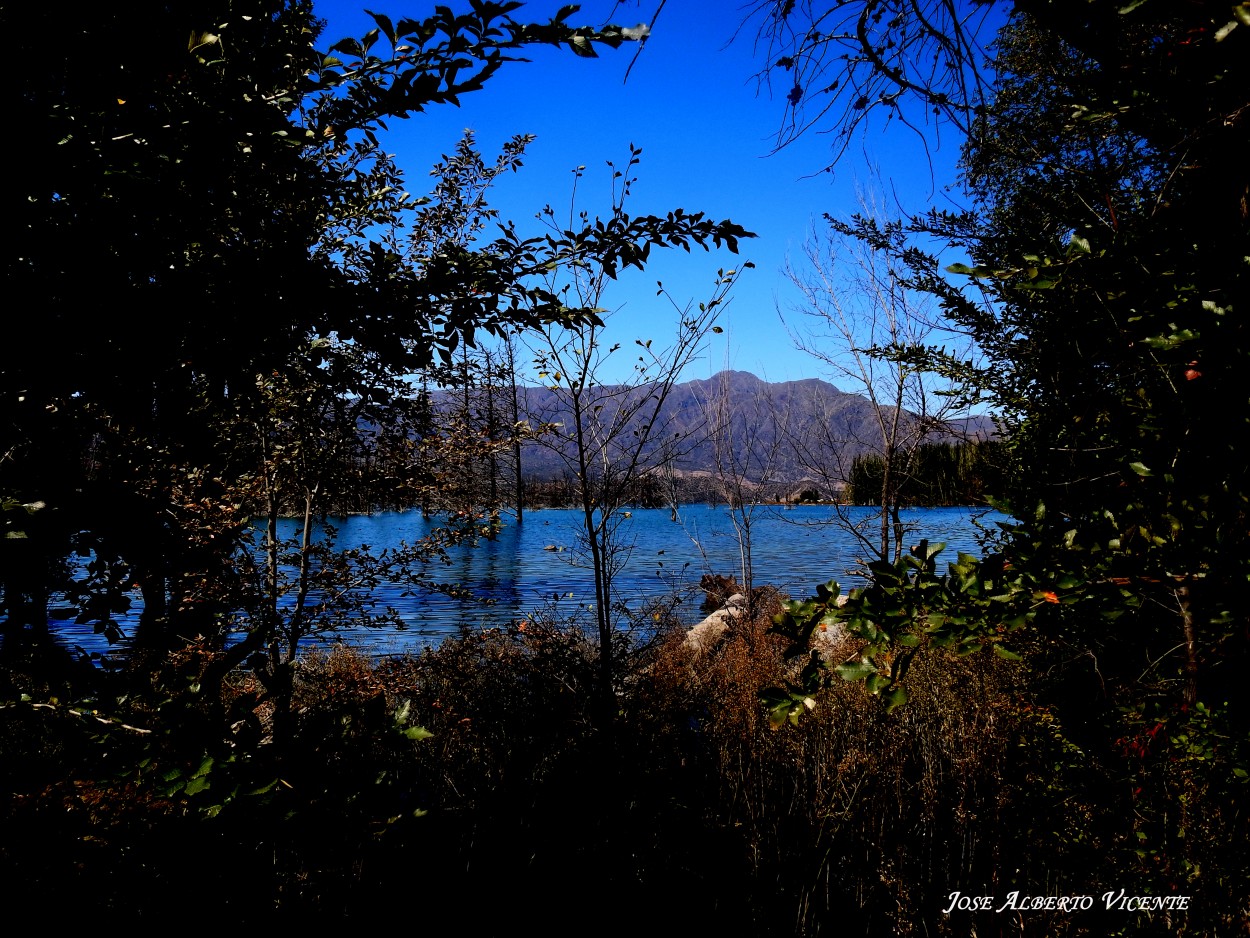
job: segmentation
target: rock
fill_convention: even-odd
[[[709,650],[719,642],[729,627],[738,616],[739,609],[720,608],[712,613],[688,631],[684,640],[685,645],[699,653],[703,653]]]
[[[813,634],[813,647],[817,648],[827,661],[831,661],[830,652],[834,650],[838,650],[849,637],[845,627],[840,621],[825,629],[818,628]],[[844,594],[835,598],[835,605],[840,607],[845,605],[849,597]]]

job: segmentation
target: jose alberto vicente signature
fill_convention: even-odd
[[[1098,906],[1108,911],[1116,910],[1125,912],[1189,909],[1190,896],[1167,896],[1129,895],[1123,889],[1104,893],[1097,902],[1094,896],[1085,895],[1065,896],[1035,896],[1012,891],[1001,901],[994,896],[975,896],[956,891],[949,894],[944,914],[949,914],[953,911],[1055,911],[1068,912],[1089,910]]]

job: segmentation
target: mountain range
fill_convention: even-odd
[[[664,446],[672,451],[671,466],[676,475],[716,475],[719,464],[736,463],[738,474],[753,482],[792,483],[843,479],[855,456],[880,451],[882,438],[877,409],[866,397],[841,391],[830,383],[817,378],[771,383],[745,371],[724,371],[714,376],[674,385],[655,422],[649,456]],[[572,427],[573,411],[565,393],[542,387],[520,388],[522,415],[533,423]],[[523,447],[523,475],[535,479],[556,479],[567,473],[569,448],[559,449],[559,430]],[[623,417],[653,389],[609,386],[589,391],[590,411],[601,426]],[[925,440],[933,442],[991,438],[995,431],[991,418],[980,416],[947,421],[926,431]],[[632,447],[639,418],[624,420],[619,448],[610,452],[609,458],[619,458]],[[923,421],[918,415],[904,410],[900,421],[919,427]],[[651,408],[643,405],[638,413],[649,415]]]

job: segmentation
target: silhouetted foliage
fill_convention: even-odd
[[[871,582],[838,610],[828,594],[792,606],[779,626],[799,643],[819,625],[842,622],[867,644],[837,669],[896,707],[907,701],[907,670],[932,644],[1025,659],[1030,689],[1048,712],[1058,777],[1072,782],[1071,797],[1085,802],[1103,854],[1087,853],[1082,836],[1066,829],[1035,833],[1039,845],[1059,845],[1071,862],[1055,866],[1051,892],[1101,883],[1145,894],[1192,893],[1190,912],[1151,922],[1169,933],[1206,934],[1242,927],[1250,866],[1215,844],[1244,839],[1250,705],[1246,687],[1250,485],[1244,425],[1250,408],[1241,374],[1249,351],[1246,332],[1248,225],[1247,16],[1222,4],[1099,3],[1076,5],[1022,2],[994,40],[992,97],[950,99],[963,109],[951,117],[966,135],[962,161],[974,208],[966,213],[931,212],[909,220],[910,242],[892,248],[874,219],[858,219],[859,236],[892,251],[910,269],[909,286],[938,297],[949,325],[975,338],[986,359],[978,368],[935,349],[917,351],[916,361],[964,375],[1001,414],[1012,465],[996,495],[1017,519],[983,558],[962,555],[939,575],[936,545],[923,545],[894,564],[873,565]],[[876,13],[897,15],[898,48],[927,48],[964,70],[980,64],[941,22],[951,4],[833,3],[813,6],[769,3],[767,8],[792,27],[831,10],[877,27]],[[912,73],[882,68],[873,54],[888,34],[871,29],[857,34],[875,82],[921,98],[953,90],[949,68],[916,89]],[[823,677],[815,668],[799,688],[774,698],[783,719]],[[969,262],[945,267],[930,250],[934,242],[969,254]]]
[[[1002,491],[1004,467],[1007,457],[1002,444],[996,441],[920,444],[900,467],[901,480],[898,489],[899,504],[906,506],[986,505],[991,496]],[[852,462],[845,497],[850,504],[874,504],[879,500],[882,484],[882,461],[879,456],[856,456]]]

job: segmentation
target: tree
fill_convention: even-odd
[[[302,31],[313,27],[307,10],[292,6],[236,22],[229,36],[204,46],[196,38],[228,12],[220,5],[192,10],[96,11],[78,20],[51,53],[42,38],[63,26],[42,9],[5,8],[5,28],[21,38],[13,50],[25,73],[17,119],[35,130],[27,144],[32,170],[6,192],[24,249],[5,258],[5,290],[25,298],[24,312],[11,324],[5,354],[5,489],[47,504],[58,529],[43,563],[65,552],[72,535],[80,548],[111,559],[114,575],[134,578],[143,593],[145,626],[165,621],[183,544],[194,552],[160,496],[181,480],[179,466],[211,464],[211,441],[194,429],[227,385],[244,386],[253,379],[234,363],[272,364],[281,338],[276,309],[299,307],[326,279],[306,251],[314,236],[318,178],[300,150],[275,134],[287,125],[286,110],[263,97],[296,81],[310,49]],[[9,582],[5,595],[49,589],[46,584]],[[107,629],[114,607],[90,610]],[[206,495],[214,488],[211,471],[200,481]],[[240,139],[245,129],[257,139],[249,150]],[[244,309],[267,311],[248,323]],[[102,296],[116,314],[99,314]],[[210,62],[209,46],[224,56]]]
[[[522,425],[520,401],[521,397],[520,381],[517,363],[518,345],[516,337],[510,334],[504,337],[502,348],[502,363],[501,374],[505,379],[505,399],[512,426],[512,447],[514,492],[513,496],[516,524],[522,523],[525,503],[525,485],[522,458]]]
[[[1239,373],[1247,353],[1245,327],[1232,312],[1246,304],[1246,170],[1229,163],[1231,153],[1246,151],[1245,91],[1229,88],[1245,79],[1246,29],[1222,10],[1199,6],[1183,11],[1160,9],[1105,17],[1106,34],[1096,40],[1056,29],[1049,18],[1020,22],[1004,35],[1000,56],[1010,67],[1002,110],[986,115],[990,130],[1018,121],[1020,85],[1072,103],[1075,120],[1034,152],[987,141],[968,157],[986,184],[989,234],[972,254],[979,265],[1009,272],[987,281],[1011,326],[1028,339],[1028,354],[1009,357],[1018,387],[1027,376],[1013,443],[1029,471],[1009,495],[1024,522],[1012,547],[1042,577],[1058,585],[1059,604],[1039,621],[1045,641],[1041,662],[1060,660],[1080,648],[1088,665],[1061,668],[1048,690],[1065,715],[1072,737],[1110,751],[1105,761],[1144,792],[1134,830],[1176,875],[1226,863],[1189,837],[1192,830],[1231,831],[1241,800],[1232,772],[1248,759],[1242,742],[1250,714],[1238,677],[1248,656],[1244,628],[1247,486],[1243,434],[1228,435],[1226,420],[1241,425],[1250,411]],[[1127,761],[1114,739],[1142,740],[1153,731],[1169,740]],[[1166,805],[1183,791],[1204,792],[1174,825]],[[1201,108],[1191,109],[1178,95],[1198,87],[1212,89]],[[1222,865],[1228,883],[1246,880],[1245,868]],[[1030,186],[1003,184],[1023,164]],[[1058,206],[1035,189],[1073,193]],[[1101,707],[1076,709],[1093,692]],[[1084,60],[1091,67],[1073,72],[1061,66]],[[1034,230],[1001,221],[1010,213]]]
[[[999,464],[1002,460],[1001,445],[997,440],[973,440],[959,443],[924,443],[916,450],[913,469],[901,494],[905,504],[923,506],[984,505],[991,492],[1001,492],[1004,488]],[[861,454],[852,460],[846,488],[846,500],[852,504],[874,504],[882,491],[885,463],[880,457]]]
[[[234,508],[230,528],[207,532],[207,538],[226,537],[234,575],[200,576],[200,593],[193,607],[202,611],[199,632],[219,646],[230,631],[239,639],[218,651],[199,684],[213,691],[232,668],[246,662],[266,689],[262,701],[274,706],[274,740],[286,745],[292,734],[293,673],[304,641],[346,628],[396,622],[394,610],[377,609],[368,591],[385,578],[414,590],[455,591],[458,587],[437,582],[429,570],[448,545],[494,534],[498,505],[486,501],[479,467],[493,459],[501,443],[482,430],[473,398],[481,366],[464,343],[459,362],[433,370],[436,381],[455,390],[464,407],[434,414],[427,393],[412,394],[402,358],[393,361],[360,343],[314,336],[278,369],[256,377],[256,394],[233,394],[231,422],[213,429],[221,439],[254,441],[252,448],[234,443],[235,472],[219,501]],[[403,250],[405,270],[421,270],[449,253],[467,250],[492,214],[484,196],[495,176],[518,165],[526,138],[512,140],[492,167],[486,164],[466,133],[452,157],[433,168],[438,184],[410,217],[411,230],[397,231],[398,215],[379,234],[397,255]],[[339,546],[325,515],[351,497],[363,498],[365,510],[397,497],[447,512],[448,523],[417,542],[375,553],[366,545]],[[278,528],[285,517],[296,520],[294,535],[281,536]]]
[[[6,566],[7,630],[43,624],[50,596],[69,586],[81,615],[112,632],[129,582],[143,590],[141,639],[155,653],[201,639],[213,659],[198,687],[207,696],[238,663],[255,667],[280,712],[290,698],[292,664],[302,638],[369,614],[358,593],[383,561],[355,548],[335,553],[316,531],[321,515],[350,488],[361,489],[360,466],[392,472],[367,445],[376,436],[399,458],[426,401],[409,402],[403,376],[438,363],[445,369],[480,339],[544,325],[595,346],[601,329],[596,297],[621,268],[643,268],[653,246],[736,246],[742,227],[678,209],[666,216],[628,216],[617,201],[607,219],[576,218],[536,238],[507,223],[488,241],[486,192],[497,175],[519,167],[526,138],[514,139],[491,165],[466,140],[436,168],[439,181],[429,200],[414,200],[378,140],[386,122],[478,89],[514,53],[529,43],[563,43],[582,56],[626,40],[628,31],[574,29],[567,8],[547,25],[522,25],[509,17],[517,5],[481,3],[462,16],[442,7],[423,21],[374,16],[378,28],[319,53],[312,44],[318,28],[306,4],[223,0],[192,9],[151,8],[135,32],[128,17],[97,10],[47,56],[47,11],[4,11],[25,76],[52,75],[52,82],[23,84],[22,118],[41,131],[31,147],[40,169],[11,191],[28,250],[6,266],[6,285],[39,305],[18,322],[4,358],[6,439],[0,484],[15,512],[44,503],[17,534],[38,528],[39,559]],[[671,375],[640,371],[640,397],[617,397],[617,430],[655,403],[639,433],[650,444],[661,402],[733,280],[728,274],[705,309],[685,311]],[[89,313],[94,290],[156,324],[145,342]],[[92,580],[77,584],[55,564],[73,548],[94,554]],[[508,438],[494,433],[498,410],[490,405],[483,448],[456,447],[474,462],[488,462]],[[601,579],[604,687],[611,678],[610,573]],[[90,49],[121,49],[118,63],[101,77],[87,66]],[[277,536],[278,517],[294,509],[302,521],[293,544]],[[650,452],[643,446],[626,462],[624,478],[634,478]],[[255,561],[248,526],[255,513],[265,520]],[[556,276],[568,272],[584,295],[575,302]],[[56,348],[40,331],[54,328],[65,337]],[[602,537],[618,502],[595,522]],[[67,245],[79,270],[69,277]],[[194,315],[164,316],[181,305]]]
[[[533,348],[537,371],[561,413],[569,415],[564,425],[548,424],[539,439],[558,454],[577,483],[583,542],[594,577],[594,610],[598,641],[600,692],[605,721],[616,713],[614,647],[617,619],[613,580],[629,553],[619,534],[627,504],[639,480],[650,471],[669,463],[688,441],[670,433],[662,418],[664,406],[685,368],[694,360],[725,304],[738,272],[719,270],[709,300],[680,305],[660,285],[657,293],[672,307],[677,319],[670,345],[659,347],[652,338],[634,340],[637,354],[629,379],[619,384],[603,383],[608,361],[623,348],[619,342],[605,348],[602,304],[609,283],[625,265],[642,269],[652,246],[725,246],[736,253],[739,239],[752,235],[729,221],[716,222],[678,209],[664,218],[630,216],[625,210],[642,150],[631,146],[629,160],[621,170],[612,165],[612,196],[607,218],[594,218],[576,206],[575,189],[565,229],[549,205],[540,213],[554,237],[579,242],[586,238],[586,250],[550,265],[546,290],[585,315],[574,324],[556,324],[542,331]],[[542,412],[532,415],[545,423]],[[586,234],[575,235],[578,224]]]
[[[756,77],[759,85],[784,92],[784,115],[776,143],[780,149],[808,132],[833,130],[833,158],[824,169],[832,170],[859,131],[866,129],[874,116],[907,126],[928,146],[925,130],[933,118],[968,136],[975,130],[975,116],[985,104],[990,85],[982,69],[982,46],[996,3],[987,2],[968,5],[952,0],[913,3],[906,0],[831,0],[827,3],[786,0],[757,0],[746,7],[743,29],[755,22],[755,46],[764,63]]]
[[[875,519],[859,518],[840,499],[834,508],[840,525],[855,537],[867,554],[866,562],[891,562],[902,555],[907,531],[899,513],[922,446],[956,432],[955,421],[966,404],[956,378],[927,366],[918,358],[939,338],[952,344],[961,337],[941,331],[931,298],[911,288],[902,252],[908,234],[903,221],[883,222],[858,214],[847,223],[825,215],[826,232],[814,232],[806,245],[804,266],[787,266],[786,274],[801,296],[789,312],[803,318],[803,326],[790,319],[789,328],[796,345],[825,366],[844,390],[848,387],[868,399],[874,420],[872,436],[863,438],[831,421],[793,440],[803,466],[825,479],[828,488],[843,488],[851,478],[853,459],[868,454],[880,463],[879,487],[869,503],[877,510]],[[967,352],[951,348],[946,354],[968,362]]]
[[[708,399],[702,402],[706,412],[706,434],[711,442],[717,488],[728,507],[731,526],[738,545],[743,590],[747,599],[746,615],[753,618],[758,607],[755,589],[753,559],[755,526],[768,501],[773,500],[780,482],[780,462],[788,434],[788,422],[760,381],[756,400],[734,406],[732,385],[737,375],[726,369],[714,378]]]
[[[524,25],[509,18],[516,5],[483,3],[460,17],[443,8],[424,21],[377,18],[377,30],[322,54],[313,45],[319,28],[308,3],[223,0],[174,9],[160,4],[120,12],[98,9],[76,19],[68,32],[49,10],[7,6],[2,15],[21,80],[16,121],[32,130],[26,145],[31,167],[5,195],[24,247],[4,260],[5,292],[25,299],[24,312],[9,325],[4,344],[1,487],[16,504],[47,505],[39,523],[39,559],[4,566],[9,631],[43,622],[47,596],[72,585],[57,567],[71,548],[95,554],[102,579],[81,597],[82,613],[108,632],[127,601],[120,584],[134,581],[143,594],[143,632],[158,644],[196,631],[179,626],[181,581],[228,572],[237,526],[229,522],[211,539],[202,536],[199,506],[217,504],[238,481],[237,440],[216,433],[250,396],[258,408],[257,377],[300,369],[319,338],[356,343],[384,367],[402,371],[454,350],[481,329],[498,331],[560,313],[525,290],[524,244],[480,253],[442,229],[437,239],[457,246],[414,269],[383,232],[407,228],[414,207],[376,137],[384,122],[477,89],[519,48],[534,42],[566,43],[582,54],[623,41],[620,30],[588,31],[567,26],[565,14],[546,25]]]
[[[443,542],[378,556],[363,545],[337,548],[321,516],[351,494],[397,482],[419,500],[425,479],[409,471],[411,431],[423,412],[403,377],[494,335],[556,322],[577,328],[598,322],[593,305],[573,308],[539,279],[554,270],[642,268],[653,245],[735,244],[743,229],[678,210],[666,217],[612,215],[610,227],[585,221],[548,236],[525,238],[511,224],[487,241],[485,192],[495,175],[518,167],[523,138],[488,165],[467,141],[439,167],[439,186],[429,202],[412,199],[377,137],[385,122],[478,89],[516,50],[535,42],[566,43],[583,55],[626,38],[619,29],[578,30],[564,22],[572,7],[544,26],[516,23],[513,4],[478,3],[463,16],[441,7],[426,21],[376,19],[377,30],[321,53],[312,45],[318,26],[307,4],[224,0],[193,7],[89,12],[60,43],[45,43],[61,26],[47,10],[4,8],[19,70],[18,119],[31,128],[32,171],[6,192],[24,248],[4,261],[5,287],[27,303],[2,345],[0,480],[6,523],[3,581],[6,636],[47,635],[51,603],[62,592],[79,618],[115,638],[132,583],[142,592],[142,618],[123,678],[136,692],[113,697],[142,712],[171,747],[145,759],[195,794],[208,788],[210,767],[229,765],[219,787],[228,792],[266,791],[296,742],[296,657],[303,639],[389,614],[373,607],[367,590],[383,573],[433,587],[423,563]],[[231,697],[221,688],[240,665],[249,669],[258,689]],[[506,443],[493,438],[457,450],[480,462]],[[85,578],[64,561],[73,550],[90,557]],[[296,511],[295,538],[282,538],[279,521]],[[100,49],[118,57],[100,67]],[[97,313],[100,296],[115,314]]]
[[[937,295],[951,324],[974,337],[986,355],[986,368],[972,375],[1005,416],[1020,471],[1004,495],[1018,520],[998,556],[960,559],[946,576],[937,575],[928,547],[851,599],[843,616],[866,642],[864,657],[843,670],[883,694],[901,693],[905,662],[925,640],[970,650],[999,645],[1007,633],[1032,623],[1021,641],[1035,694],[1084,757],[1086,790],[1077,792],[1108,833],[1081,881],[1140,875],[1141,888],[1210,890],[1205,911],[1190,914],[1187,927],[1204,932],[1232,926],[1222,911],[1250,878],[1244,863],[1212,844],[1243,835],[1248,703],[1240,676],[1246,665],[1247,462],[1242,427],[1250,412],[1241,373],[1247,352],[1245,321],[1234,312],[1247,303],[1247,70],[1245,9],[1215,4],[1087,4],[1076,8],[1022,1],[996,43],[994,98],[970,115],[964,159],[975,210],[959,215],[935,213],[911,220],[910,231],[966,250],[972,262],[943,269],[935,257],[911,246],[900,250],[912,285]],[[914,9],[931,45],[950,37],[922,16],[934,3]],[[959,363],[935,354],[929,360],[953,369]],[[949,92],[940,77],[925,93]],[[794,609],[796,620],[818,611]]]
[[[1010,497],[1043,543],[1067,545],[1048,560],[1080,578],[1091,602],[1174,609],[1175,634],[1181,645],[1182,700],[1194,704],[1202,670],[1221,686],[1226,651],[1239,655],[1225,630],[1240,590],[1229,552],[1242,536],[1234,519],[1245,517],[1246,480],[1228,469],[1244,464],[1238,447],[1211,423],[1213,393],[1225,401],[1220,419],[1243,408],[1234,364],[1246,350],[1242,330],[1226,313],[1244,301],[1244,275],[1235,254],[1246,241],[1245,212],[1228,210],[1226,199],[1246,190],[1245,171],[1225,166],[1225,146],[1237,147],[1239,123],[1226,115],[1218,130],[1182,111],[1171,87],[1220,76],[1220,85],[1243,66],[1233,56],[1245,36],[1204,25],[1205,10],[1193,19],[1124,14],[1121,27],[1097,42],[1073,45],[1045,19],[1020,22],[1002,36],[999,55],[1006,68],[1001,105],[986,115],[987,137],[966,156],[983,197],[986,233],[972,248],[977,267],[959,269],[982,277],[1002,311],[995,320],[971,320],[988,335],[1008,378],[994,393],[1013,397],[1019,422],[1012,441],[1029,468]],[[1049,102],[1078,102],[1076,119],[1041,141],[1019,140],[1024,91]],[[1122,94],[1136,87],[1139,101],[1117,116],[1094,110],[1106,93]],[[1126,576],[1133,585],[1116,601],[1095,585]],[[1140,634],[1111,657],[1140,661]],[[1207,57],[1200,61],[1190,49],[1199,36]],[[1236,105],[1217,95],[1212,109]]]

